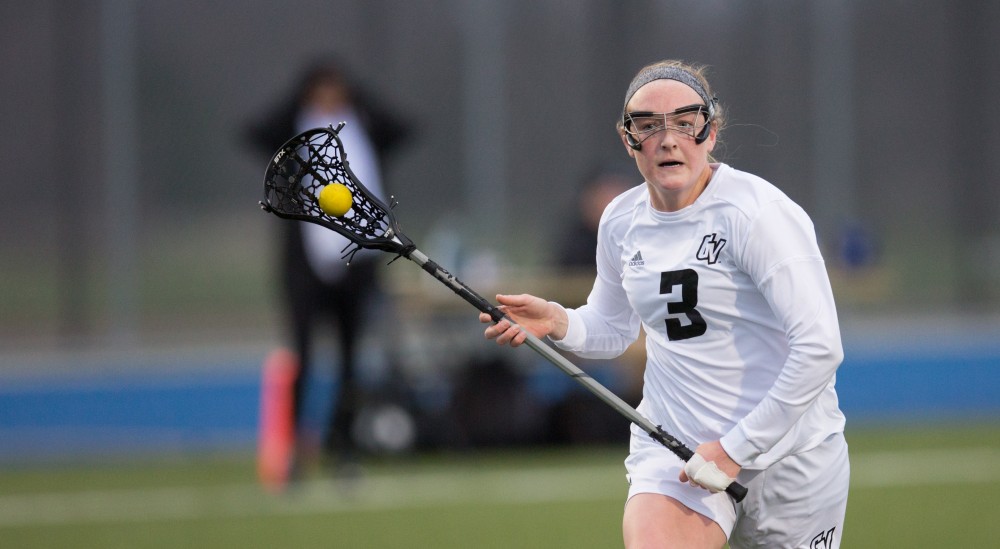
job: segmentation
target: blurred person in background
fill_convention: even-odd
[[[287,473],[293,478],[299,473],[309,446],[303,431],[303,404],[316,358],[317,329],[332,325],[332,335],[340,350],[336,356],[333,407],[328,413],[322,451],[332,460],[336,472],[348,475],[356,474],[359,449],[351,431],[363,401],[358,382],[358,342],[370,327],[369,321],[381,292],[377,251],[363,250],[353,256],[348,264],[343,253],[349,241],[333,231],[307,222],[281,222],[279,266],[282,303],[285,307],[292,346],[299,363],[293,386],[294,454]],[[305,130],[347,122],[340,134],[353,171],[368,188],[383,200],[387,198],[382,177],[384,159],[399,146],[408,133],[405,122],[377,104],[350,77],[345,66],[339,60],[327,57],[307,67],[288,100],[249,127],[246,136],[252,146],[269,158],[289,139]]]
[[[583,304],[594,276],[596,267],[595,258],[599,221],[606,206],[616,197],[629,188],[638,184],[635,178],[616,166],[601,166],[586,174],[577,192],[575,213],[553,251],[560,280],[560,302],[567,306],[575,307]]]
[[[557,250],[558,266],[565,271],[580,272],[584,271],[592,277],[595,267],[595,254],[599,221],[607,205],[616,197],[630,187],[635,186],[637,182],[623,171],[615,168],[602,166],[587,175],[578,191],[576,214],[559,244]]]
[[[524,329],[584,357],[617,357],[644,331],[647,357],[640,413],[695,450],[695,456],[686,463],[634,425],[626,465],[630,487],[623,517],[623,535],[626,547],[722,548],[728,541],[731,547],[839,547],[842,536],[850,472],[843,417],[835,388],[835,374],[843,355],[838,318],[829,279],[810,217],[778,188],[758,177],[715,161],[711,156],[725,115],[700,68],[677,61],[665,61],[642,68],[628,87],[618,128],[625,149],[646,182],[621,194],[606,208],[600,223],[597,247],[597,275],[586,304],[573,310],[531,295],[497,295],[502,310]],[[521,345],[526,336],[506,319],[486,328],[485,335],[501,344]],[[723,490],[735,479],[748,488],[749,496],[737,504]]]

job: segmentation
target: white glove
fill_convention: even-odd
[[[692,486],[699,486],[708,490],[713,493],[724,491],[735,479],[730,477],[720,470],[714,462],[706,462],[702,455],[695,453],[689,461],[685,464],[684,470],[689,479]]]

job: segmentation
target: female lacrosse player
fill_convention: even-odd
[[[848,492],[849,462],[843,431],[845,421],[834,389],[835,373],[843,354],[833,295],[811,221],[805,212],[772,184],[710,158],[725,118],[701,69],[673,60],[644,67],[629,85],[618,130],[627,153],[633,158],[645,182],[619,195],[604,211],[600,224],[596,257],[598,273],[586,305],[572,310],[530,295],[498,295],[502,310],[521,327],[583,357],[617,357],[645,330],[647,359],[640,413],[696,450],[696,457],[686,464],[634,425],[626,465],[630,487],[622,523],[626,547],[722,548],[728,540],[732,547],[839,547]],[[485,329],[485,335],[501,344],[520,345],[526,336],[506,319]],[[734,478],[748,488],[750,494],[739,504],[722,491]]]

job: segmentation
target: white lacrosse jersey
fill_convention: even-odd
[[[608,205],[600,222],[597,251],[597,279],[584,307],[569,310],[568,334],[556,345],[587,358],[609,358],[620,355],[638,337],[640,324],[645,332],[647,360],[640,413],[692,448],[718,439],[732,458],[746,469],[761,469],[788,455],[813,448],[831,434],[842,431],[845,423],[835,390],[835,373],[843,354],[835,301],[811,220],[803,210],[778,189],[762,179],[724,164],[712,164],[713,176],[701,196],[690,206],[671,214],[653,210],[645,183],[625,192]],[[648,436],[633,424],[633,438]]]

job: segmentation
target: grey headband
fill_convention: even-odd
[[[645,70],[639,73],[633,80],[628,89],[623,106],[623,116],[626,107],[631,98],[639,88],[655,80],[664,79],[674,80],[687,85],[693,89],[702,99],[707,106],[712,107],[712,101],[704,88],[697,78],[691,73],[681,68],[672,66],[656,66]]]

